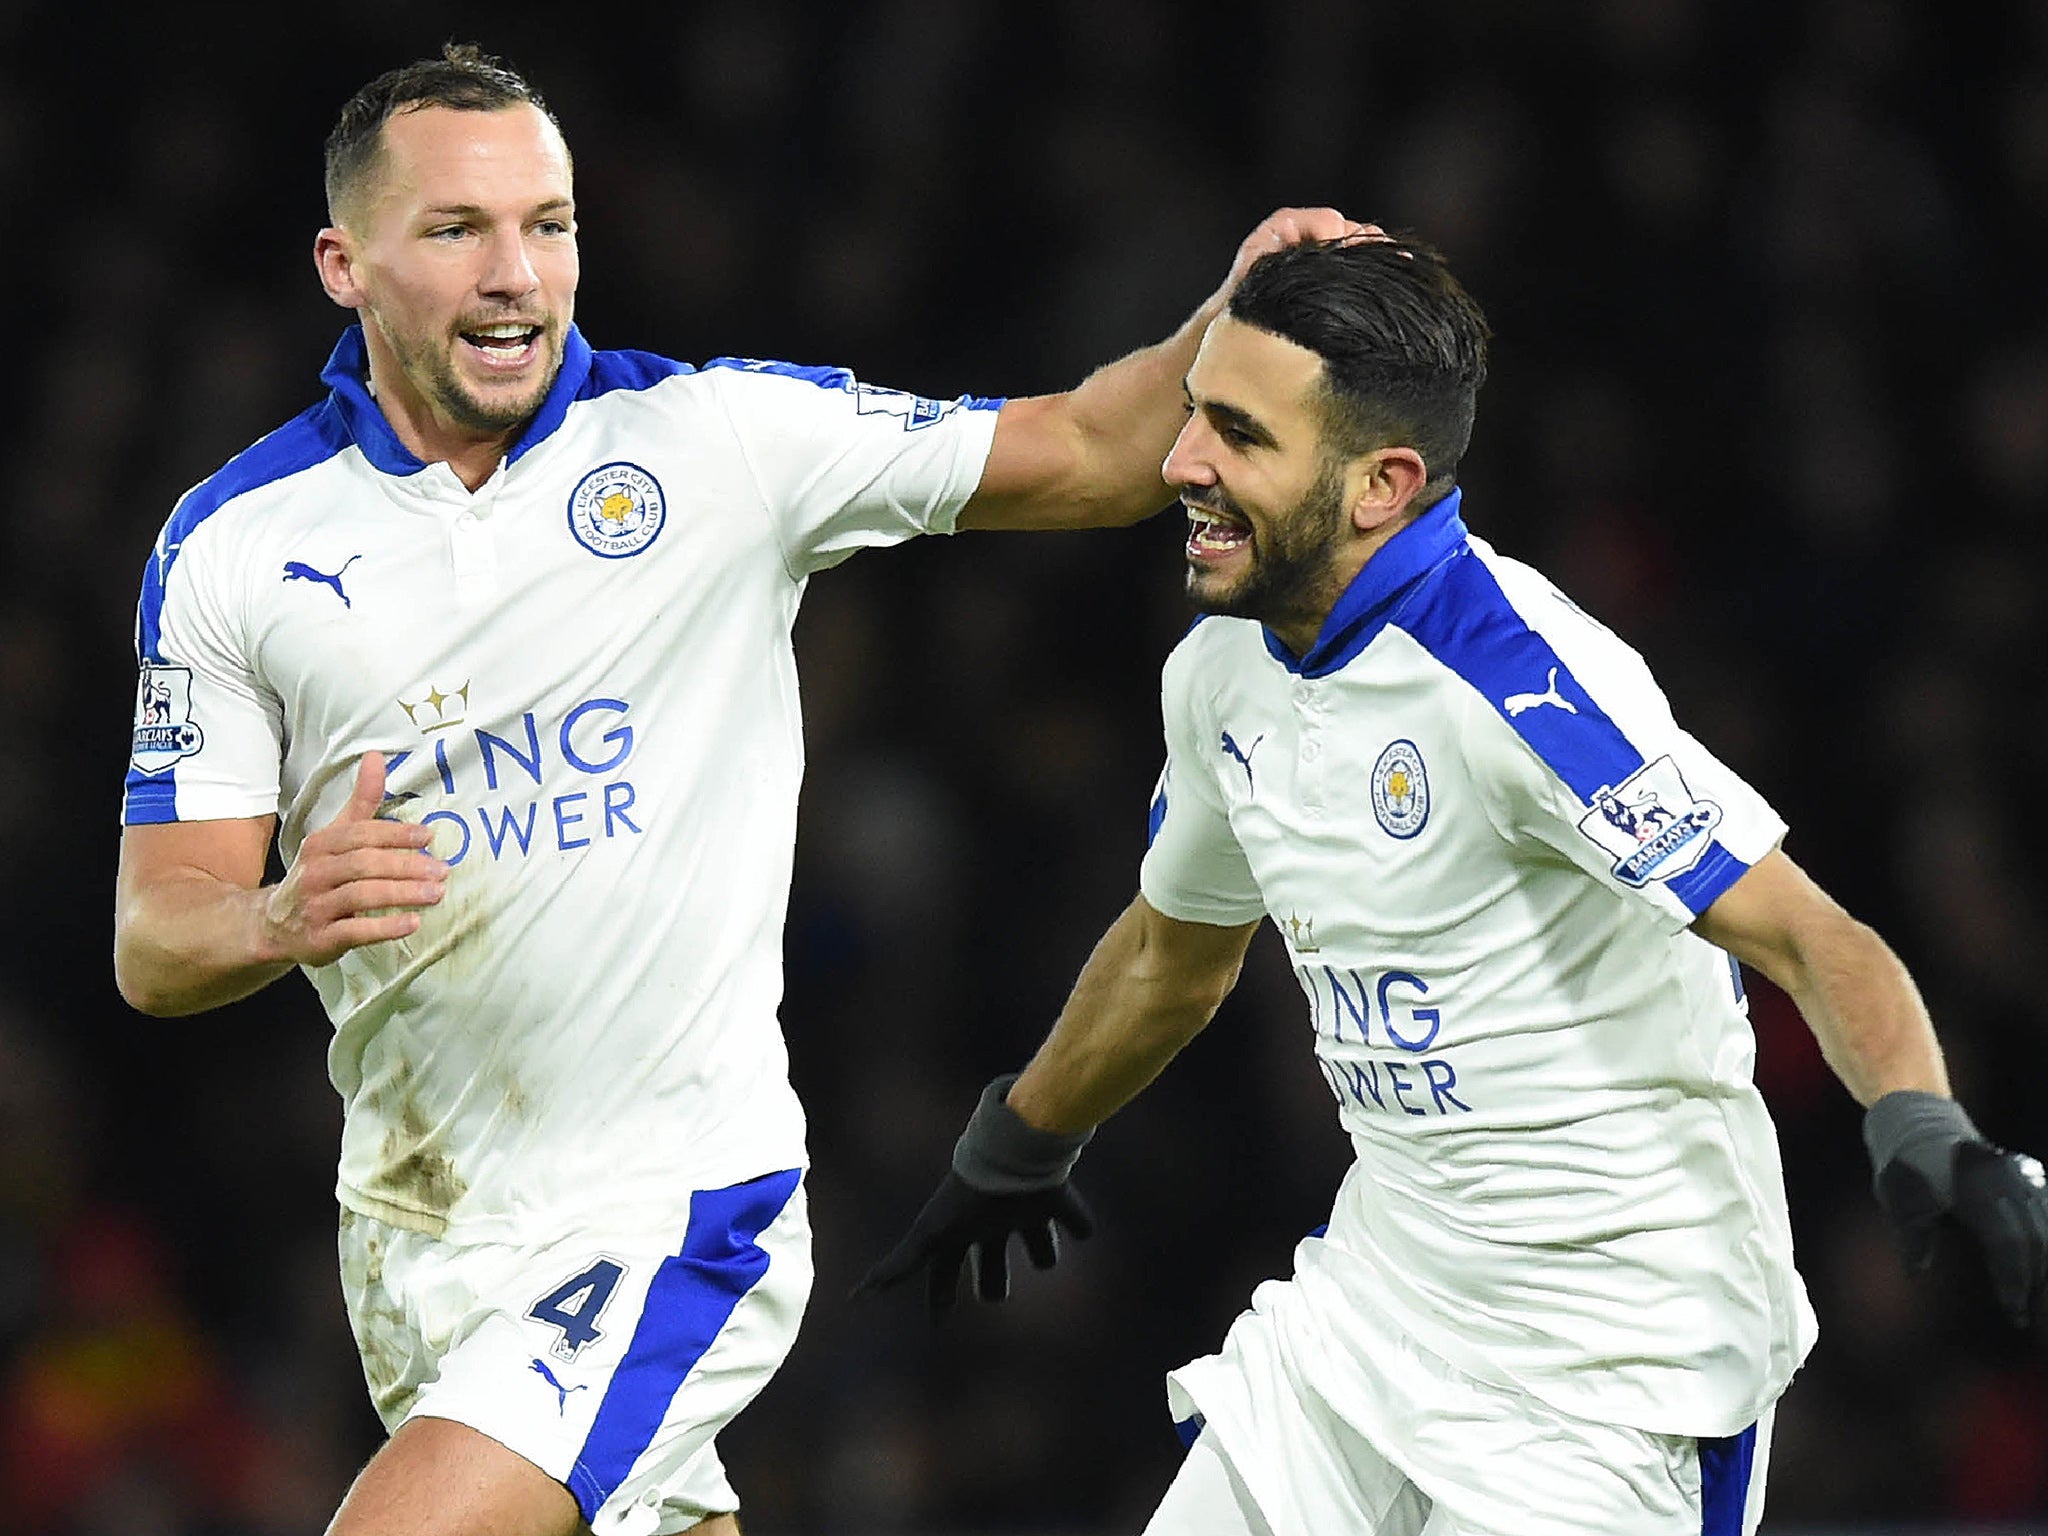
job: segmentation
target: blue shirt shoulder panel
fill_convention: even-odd
[[[1643,766],[1643,757],[1546,640],[1520,613],[1482,558],[1467,545],[1435,571],[1412,596],[1394,622],[1435,658],[1474,688],[1537,756],[1587,804],[1599,790],[1616,785]],[[1562,701],[1555,707],[1533,707],[1538,699]]]
[[[786,377],[806,381],[820,388],[848,393],[872,390],[878,395],[899,397],[922,402],[930,408],[925,414],[931,419],[943,414],[943,406],[958,406],[971,410],[999,410],[1007,397],[964,395],[952,401],[944,402],[862,383],[851,370],[842,367],[798,364],[779,360],[730,356],[721,356],[705,362],[704,368]],[[918,424],[918,417],[913,414],[912,421]]]
[[[199,526],[234,499],[323,463],[350,446],[352,438],[341,412],[331,398],[311,408],[229,460],[220,470],[187,493],[171,514],[146,564],[138,613],[137,650],[141,661],[159,661],[160,619],[167,578],[185,542]]]
[[[692,366],[657,354],[638,350],[620,349],[593,352],[588,374],[576,396],[580,400],[588,400],[617,391],[638,391],[650,388],[670,378],[697,372]]]
[[[842,367],[798,364],[779,360],[730,356],[720,356],[707,361],[703,368],[770,375],[800,379],[824,389],[851,391],[857,380],[851,371]]]
[[[1546,640],[1522,615],[1483,559],[1467,545],[1429,574],[1392,620],[1434,658],[1470,685],[1545,765],[1590,809],[1602,793],[1615,789],[1647,765],[1644,756]],[[1715,841],[1695,867],[1668,881],[1669,888],[1697,914],[1748,868]]]

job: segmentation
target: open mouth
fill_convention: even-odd
[[[1212,562],[1227,558],[1252,543],[1252,533],[1249,526],[1216,511],[1188,505],[1186,509],[1190,525],[1186,547],[1187,557],[1192,561]]]
[[[543,328],[537,325],[515,322],[505,322],[460,331],[461,340],[479,357],[491,366],[513,368],[523,366],[535,356]]]

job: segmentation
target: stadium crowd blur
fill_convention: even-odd
[[[1949,8],[1865,0],[1290,1],[1221,15],[1159,0],[840,0],[527,10],[365,0],[342,35],[294,43],[183,7],[110,30],[94,8],[0,3],[0,182],[13,215],[4,263],[14,345],[0,524],[0,909],[0,1533],[273,1536],[316,1531],[375,1439],[335,1280],[331,1175],[339,1110],[324,1075],[325,1020],[296,976],[225,1012],[166,1024],[129,1013],[110,979],[111,885],[133,684],[131,618],[145,553],[178,494],[318,396],[317,371],[341,325],[310,271],[322,139],[343,97],[371,74],[465,36],[509,57],[549,96],[576,152],[585,273],[579,320],[594,345],[827,362],[930,395],[1046,391],[1167,330],[1219,279],[1238,237],[1281,202],[1329,202],[1437,243],[1491,314],[1496,360],[1463,479],[1474,530],[1543,568],[1650,657],[1684,720],[1787,814],[1791,854],[1902,951],[1931,1003],[1963,1098],[1992,1137],[2048,1155],[2042,784],[2048,776],[2048,291],[2048,8],[2015,0]],[[866,555],[814,582],[797,630],[811,755],[789,938],[785,1031],[811,1116],[819,1285],[792,1361],[722,1444],[757,1533],[1135,1530],[1176,1462],[1161,1373],[1206,1349],[1324,1211],[1347,1153],[1304,1031],[1304,1002],[1269,931],[1216,1024],[1081,1164],[1103,1233],[1002,1309],[930,1329],[915,1294],[851,1303],[846,1291],[924,1198],[980,1085],[1036,1044],[1094,938],[1131,895],[1159,753],[1156,668],[1184,627],[1177,516],[1108,534],[966,537]],[[1904,1278],[1870,1200],[1856,1112],[1783,997],[1752,977],[1760,1081],[1780,1124],[1798,1243],[1823,1335],[1778,1417],[1771,1523],[2048,1521],[2048,1349],[2006,1328],[1965,1262]]]

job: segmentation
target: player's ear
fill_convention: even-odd
[[[1354,530],[1367,533],[1401,516],[1429,478],[1421,455],[1412,447],[1390,446],[1367,453],[1354,462],[1347,478],[1347,504]]]
[[[316,236],[313,253],[317,273],[327,294],[337,304],[350,310],[364,307],[365,299],[356,276],[353,238],[345,228],[330,226],[321,230]]]

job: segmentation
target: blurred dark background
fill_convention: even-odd
[[[1784,811],[1792,855],[1903,952],[1941,1025],[1961,1094],[1989,1135],[2048,1154],[2041,783],[2048,761],[2041,515],[2048,490],[2048,6],[1701,0],[1301,0],[1221,11],[1149,0],[860,0],[533,8],[358,0],[343,13],[0,4],[0,269],[13,348],[0,450],[0,933],[0,1532],[252,1536],[317,1531],[377,1436],[345,1327],[332,1250],[336,1100],[324,1077],[325,1020],[299,977],[222,1013],[166,1024],[130,1014],[110,982],[110,915],[139,571],[179,493],[319,395],[316,374],[341,324],[310,270],[323,134],[358,83],[458,36],[504,54],[550,97],[577,156],[585,271],[579,318],[593,345],[829,362],[923,394],[1044,392],[1169,329],[1219,280],[1239,239],[1274,205],[1325,201],[1439,244],[1493,319],[1496,363],[1463,479],[1474,530],[1543,568],[1650,657],[1683,720]],[[924,1197],[979,1086],[1035,1045],[1099,931],[1131,896],[1158,755],[1157,666],[1184,627],[1174,517],[1109,534],[956,538],[865,555],[814,583],[798,628],[811,761],[789,933],[786,1032],[813,1122],[817,1297],[790,1365],[721,1442],[759,1534],[1136,1530],[1177,1462],[1160,1376],[1203,1351],[1324,1212],[1347,1153],[1302,1027],[1304,1004],[1269,932],[1213,1029],[1091,1148],[1082,1175],[1105,1231],[1004,1309],[930,1330],[915,1297],[844,1298]],[[1869,1201],[1856,1113],[1784,999],[1753,977],[1761,1082],[1781,1125],[1796,1231],[1823,1338],[1780,1410],[1769,1526],[2048,1522],[2048,1353],[1998,1322],[1979,1274],[1952,1255],[1926,1280],[1903,1278]]]

